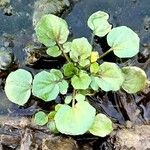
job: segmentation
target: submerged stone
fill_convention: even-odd
[[[57,15],[62,13],[66,8],[70,6],[70,4],[69,0],[39,0],[35,2],[34,6],[33,21],[33,26],[35,26],[41,17],[45,14],[57,14]]]

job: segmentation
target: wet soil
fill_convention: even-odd
[[[149,87],[141,93],[131,95],[123,92],[107,93],[101,93],[89,98],[90,103],[96,108],[98,112],[102,112],[111,118],[115,125],[116,129],[114,133],[110,137],[100,138],[87,135],[79,137],[73,137],[71,146],[76,149],[92,149],[96,150],[107,149],[109,150],[114,149],[127,149],[134,148],[132,149],[142,150],[150,148],[149,143],[150,143],[148,134],[150,119],[150,90]],[[83,36],[88,38],[90,41],[91,33],[86,23],[89,16],[94,12],[98,10],[102,10],[108,12],[110,15],[110,21],[114,27],[124,25],[128,26],[138,33],[141,40],[140,43],[140,52],[137,57],[126,60],[120,60],[129,65],[135,65],[140,67],[146,71],[146,72],[150,80],[150,8],[150,1],[148,0],[94,0],[74,0],[67,2],[66,6],[59,11],[53,10],[61,16],[67,20],[71,31],[70,39]],[[38,7],[37,5],[40,0],[18,0],[12,1],[7,0],[0,2],[0,48],[2,47],[9,48],[14,54],[17,67],[26,69],[32,72],[33,76],[42,69],[49,69],[53,67],[59,67],[60,63],[60,60],[55,60],[46,56],[44,50],[35,38],[34,31],[35,15]],[[46,109],[47,104],[42,104],[39,100],[36,104],[34,96],[25,107],[20,107],[10,102],[5,95],[3,88],[4,86],[6,76],[12,70],[4,71],[0,70],[1,81],[0,92],[0,135],[4,137],[2,144],[10,146],[14,145],[8,139],[15,138],[13,136],[6,137],[4,136],[9,135],[8,130],[5,130],[3,123],[12,118],[1,119],[6,116],[17,117],[26,117],[30,118],[39,108]],[[94,43],[95,49],[101,53],[107,49],[105,38],[94,37]],[[14,132],[19,132],[20,130],[25,133],[23,137],[28,137],[26,141],[29,140],[28,146],[31,146],[30,140],[32,132],[36,132],[29,126],[27,131],[24,127],[18,127],[11,125]],[[121,62],[119,60],[114,59],[113,55],[110,55],[104,59],[107,61]],[[21,140],[24,143],[20,138],[22,135],[16,133],[17,147]],[[147,143],[139,149],[139,144],[143,139],[148,139],[144,142]],[[128,143],[136,134],[136,136],[134,145]],[[46,149],[50,144],[46,142],[43,149]],[[45,129],[38,129],[37,131],[41,133],[45,131]],[[3,142],[8,140],[8,145]],[[138,126],[134,131],[135,125],[138,125]],[[132,128],[127,130],[126,126]],[[59,103],[60,98],[56,99]],[[149,125],[147,126],[139,126],[139,125]],[[35,8],[35,2],[36,4],[36,11]],[[16,66],[12,69],[15,70]],[[28,131],[28,134],[24,132]],[[138,139],[142,137],[142,140]],[[10,147],[14,149],[16,147]],[[81,145],[80,148],[77,146]],[[45,8],[46,12],[47,8]]]

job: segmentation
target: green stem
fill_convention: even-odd
[[[67,54],[65,52],[64,54],[64,49],[62,45],[57,42],[57,45],[62,52],[64,56],[69,63],[71,63],[71,61]]]
[[[91,34],[91,39],[90,43],[93,47],[94,37],[95,36],[94,33]]]
[[[100,59],[101,59],[108,54],[114,50],[110,48],[109,50],[102,54],[99,58]]]

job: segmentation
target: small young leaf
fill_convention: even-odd
[[[55,111],[57,112],[62,105],[63,104],[57,104],[55,107]]]
[[[93,73],[97,73],[99,70],[99,65],[96,61],[94,64],[93,62],[90,66],[90,72]]]
[[[72,76],[77,74],[78,72],[78,68],[75,67],[73,63],[68,63],[63,66],[64,74],[64,75],[68,77],[72,77]]]
[[[139,44],[140,40],[137,34],[128,27],[124,26],[120,26],[120,27],[113,28],[109,34],[107,36],[107,40],[108,44],[111,48],[116,56],[120,57],[121,58],[126,58],[130,57],[128,58],[135,56],[139,51]]]
[[[6,81],[5,87],[5,91],[6,95],[10,101],[19,105],[23,105],[27,102],[30,97],[31,93],[32,76],[28,71],[21,69],[19,69],[15,71],[10,73],[7,78]]]
[[[57,83],[58,82],[56,76],[52,73],[50,73],[46,71],[43,71],[35,75],[33,82],[33,87],[32,89],[33,95],[38,97],[39,98],[40,98],[45,101],[50,101],[56,99],[57,95],[58,97],[59,91],[59,85],[55,83]]]
[[[80,59],[79,61],[79,65],[83,67],[90,65],[90,60],[88,59]]]
[[[111,121],[106,115],[102,114],[97,114],[96,116],[93,124],[89,130],[90,132],[91,133],[96,136],[104,137],[112,132],[113,130],[112,122]]]
[[[71,48],[71,42],[67,42],[63,44],[64,52],[66,53],[70,52]]]
[[[53,133],[58,134],[56,133],[60,133],[59,132],[56,127],[56,125],[54,121],[49,121],[47,124],[48,129]]]
[[[70,54],[70,58],[75,62],[79,62],[80,59],[83,60],[87,58],[91,55],[92,47],[86,38],[82,37],[82,38],[75,39],[72,41]]]
[[[68,105],[65,104],[61,106],[56,114],[54,119],[56,124],[56,128],[57,128],[59,132],[70,135],[80,135],[85,133],[91,126],[93,124],[96,112],[95,108],[91,106],[88,102],[84,101],[80,101],[82,102],[79,102],[72,108]]]
[[[65,104],[70,104],[72,100],[72,96],[66,96],[65,100]]]
[[[58,80],[63,79],[63,75],[61,71],[57,69],[51,69],[50,72],[51,73],[55,75],[57,81]]]
[[[56,111],[51,111],[48,115],[48,120],[54,120],[54,117],[56,113]]]
[[[42,111],[40,111],[36,113],[34,119],[35,124],[43,126],[44,125],[48,122],[48,116]]]
[[[91,80],[90,76],[85,72],[81,71],[80,71],[79,75],[75,75],[71,78],[71,82],[72,86],[76,89],[84,89],[84,90],[88,88],[90,84]]]
[[[62,80],[62,81],[58,83],[59,87],[59,90],[61,94],[66,94],[68,89],[68,82],[66,80]]]
[[[62,19],[56,16],[51,14],[46,14],[48,15],[44,15],[37,24],[35,29],[38,40],[46,46],[48,47],[53,46],[56,44],[56,41],[61,44],[65,43],[68,37],[69,33],[68,26],[65,20]]]
[[[93,30],[94,35],[96,35],[100,37],[102,37],[106,35],[111,29],[112,25],[108,23],[109,16],[108,14],[102,11],[100,11],[93,13],[89,18],[87,24],[88,22],[88,27],[92,30]]]
[[[76,94],[75,97],[75,98],[78,102],[86,100],[85,99],[85,95],[78,93],[80,94]]]
[[[99,57],[99,53],[97,51],[93,51],[91,54],[91,63],[93,63],[97,61]]]
[[[98,91],[99,87],[96,81],[95,82],[95,77],[91,76],[91,82],[90,86],[94,91]]]
[[[99,71],[98,73],[98,77],[95,77],[95,80],[100,88],[105,91],[115,91],[119,90],[124,80],[124,78],[123,74],[121,70],[117,65],[118,64],[113,63],[105,62],[104,63],[100,65]]]
[[[137,67],[132,66],[128,67],[123,67],[122,70],[124,74],[125,78],[125,82],[124,80],[122,87],[126,92],[131,93],[135,93],[142,90],[146,87],[147,77],[145,73],[142,69],[141,69]]]
[[[60,56],[62,53],[60,49],[56,46],[52,46],[48,48],[47,51],[46,51],[49,56],[56,57]]]

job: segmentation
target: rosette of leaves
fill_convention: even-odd
[[[41,100],[48,101],[55,100],[59,93],[64,94],[68,93],[67,92],[68,87],[68,83],[67,81],[63,79],[63,75],[60,70],[55,69],[51,69],[51,71],[50,72],[44,71],[41,72],[36,75],[35,76],[33,82],[33,86],[32,91],[33,95],[37,97],[43,99]]]

